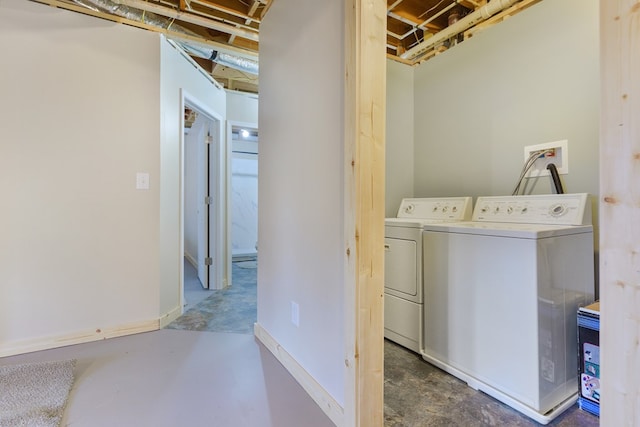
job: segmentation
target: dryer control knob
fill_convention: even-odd
[[[566,208],[564,205],[560,204],[556,204],[551,206],[550,211],[549,211],[552,216],[557,217],[564,215],[566,212]]]

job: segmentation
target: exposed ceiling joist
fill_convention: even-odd
[[[196,47],[190,54],[203,69],[227,87],[252,92],[258,92],[257,62],[259,46],[259,27],[274,0],[31,0],[38,2],[161,33],[177,42]],[[542,0],[387,0],[387,58],[409,65],[419,64],[471,37],[479,31],[503,20]],[[229,71],[236,65],[228,62],[223,66],[224,61],[220,55],[203,58],[196,55],[197,47],[209,49],[229,55],[237,55],[239,65],[242,61],[255,62],[255,67],[242,70]],[[135,10],[142,16],[156,16],[165,21],[165,25],[150,25],[142,19],[130,19],[110,13],[120,5]],[[84,3],[101,1],[113,3],[112,7],[99,11],[80,5]],[[477,11],[492,9],[509,1],[508,6],[489,15]],[[458,24],[470,15],[480,17],[467,27]],[[296,36],[292,29],[292,37]]]
[[[143,0],[116,0],[118,3],[141,10],[154,13],[159,15],[200,26],[205,28],[219,31],[252,40],[257,42],[259,39],[258,31],[241,28],[237,25],[231,25],[209,18],[202,17],[189,12],[173,9]]]

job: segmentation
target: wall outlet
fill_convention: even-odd
[[[546,166],[551,163],[555,164],[559,174],[568,174],[568,141],[564,140],[546,143],[528,146],[524,146],[524,158],[525,162],[533,152],[549,149],[554,151],[552,153],[548,153],[543,155],[537,159],[526,175],[528,178],[551,175]]]
[[[149,183],[150,179],[149,177],[149,173],[143,172],[139,172],[137,173],[136,174],[136,189],[143,190],[148,190],[149,188]]]
[[[299,306],[297,302],[291,301],[291,322],[297,327],[299,327]]]

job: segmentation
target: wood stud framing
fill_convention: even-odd
[[[346,379],[345,426],[379,427],[383,425],[383,347],[384,207],[385,165],[385,85],[380,83],[386,81],[386,59],[384,53],[385,40],[386,6],[383,0],[345,0],[345,30],[345,233],[347,237],[345,251],[345,321],[346,325],[345,342],[347,353],[345,357]]]
[[[147,10],[174,20],[176,24],[182,25],[196,33],[192,40],[204,46],[216,46],[217,50],[258,58],[258,35],[260,23],[274,0],[103,0],[107,2],[131,2]],[[457,13],[458,19],[487,5],[487,0],[385,0],[386,50],[388,58],[406,64],[415,65],[429,59],[453,45],[472,36],[478,32],[505,19],[542,0],[522,0],[506,10],[475,25],[456,37],[455,42],[449,39],[432,47],[418,57],[402,59],[401,55],[414,46],[446,29],[456,18],[452,14]],[[163,33],[173,37],[168,30],[128,21],[116,16],[109,16],[108,12],[91,13],[70,0],[34,0],[47,4],[97,16]],[[248,77],[244,74],[240,74],[243,90],[258,92],[257,77]],[[213,67],[213,78],[220,78],[228,88],[233,84],[234,79],[228,75],[224,77],[217,75],[222,67]]]
[[[640,128],[638,120],[640,113],[640,55],[637,48],[640,43],[640,2],[636,0],[600,0],[601,123],[600,130],[600,264],[601,326],[600,337],[601,359],[603,365],[601,391],[602,398],[600,422],[602,426],[635,426],[640,425],[640,336]]]
[[[456,41],[448,40],[433,47],[418,58],[403,59],[401,55],[414,46],[439,33],[456,21],[486,5],[488,0],[427,0],[423,1],[415,0],[387,0],[387,53],[389,58],[404,63],[417,64],[426,60],[458,43],[472,36],[478,31],[501,21],[542,0],[523,0],[494,17],[488,17],[456,37]]]

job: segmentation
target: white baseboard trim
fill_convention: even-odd
[[[256,260],[257,258],[257,252],[240,252],[232,255],[232,261],[234,262],[239,261]]]
[[[164,315],[159,319],[159,328],[161,329],[165,327],[170,323],[177,319],[178,317],[182,315],[182,307],[179,305]]]
[[[184,256],[189,263],[197,270],[198,266],[197,260],[189,253],[185,251],[184,254]]]
[[[336,426],[340,427],[344,425],[344,408],[336,402],[334,398],[279,344],[260,324],[254,323],[254,335],[277,359],[320,407]]]
[[[80,331],[67,335],[51,336],[25,340],[9,343],[0,343],[0,357],[10,356],[55,348],[84,343],[123,336],[152,331],[159,329],[159,321],[156,319],[145,321],[121,325],[110,328],[100,328],[93,330],[88,330]]]

